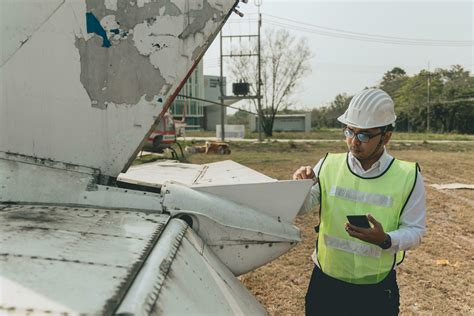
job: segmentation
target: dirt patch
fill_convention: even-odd
[[[398,270],[398,279],[401,296],[401,314],[446,315],[474,315],[474,304],[472,300],[474,289],[474,208],[470,202],[474,202],[474,190],[450,191],[439,191],[426,185],[427,195],[427,231],[419,248],[408,252],[405,260]],[[302,233],[302,242],[289,252],[271,263],[241,277],[242,281],[266,308],[273,315],[304,314],[304,298],[312,267],[310,256],[314,249],[315,233],[313,227],[317,222],[315,211],[295,220]],[[398,158],[420,163],[426,184],[458,182],[465,183],[474,183],[474,145],[438,145],[422,144],[418,145],[392,148],[391,154]],[[228,158],[278,179],[289,179],[296,168],[301,165],[313,165],[328,151],[339,152],[345,149],[339,144],[314,145],[297,143],[296,148],[276,144],[262,146],[254,145],[243,145],[235,146],[232,155]],[[194,156],[190,160],[194,163],[208,163],[207,158]]]

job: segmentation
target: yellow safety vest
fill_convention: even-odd
[[[348,163],[348,154],[327,154],[319,173],[319,182],[321,195],[319,235],[317,245],[317,259],[322,270],[325,274],[340,280],[355,284],[376,284],[383,280],[393,268],[395,262],[399,263],[403,260],[404,252],[394,254],[377,246],[352,237],[345,231],[345,224],[347,220],[347,215],[366,215],[370,213],[383,227],[385,232],[390,232],[399,228],[399,219],[415,185],[417,173],[417,164],[394,159],[386,170],[380,176],[369,178],[364,178],[353,173],[350,169]]]

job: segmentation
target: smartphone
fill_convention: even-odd
[[[370,224],[366,215],[348,215],[347,218],[350,224],[362,228],[369,228],[371,227]]]

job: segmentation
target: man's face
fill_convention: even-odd
[[[360,160],[364,160],[370,158],[374,153],[379,143],[382,136],[382,130],[379,128],[363,129],[347,126],[345,131],[346,139],[346,143],[353,156]],[[386,132],[384,140],[382,143],[382,145],[386,144],[390,138],[392,132]],[[383,151],[383,147],[381,145],[377,151]],[[363,141],[359,140],[362,139]]]

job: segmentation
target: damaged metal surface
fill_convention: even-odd
[[[71,205],[80,205],[93,207],[149,210],[161,213],[161,195],[156,193],[124,189],[116,187],[97,184],[99,176],[93,169],[69,166],[62,163],[47,161],[43,163],[39,161],[22,160],[2,159],[0,154],[0,201],[15,203],[39,203]]]
[[[199,43],[199,38],[203,40],[211,35],[216,23],[221,20],[224,12],[215,8],[207,1],[148,1],[144,2],[124,1],[114,3],[91,0],[86,0],[88,33],[99,35],[91,38],[77,38],[76,42],[81,58],[81,81],[90,97],[93,106],[104,110],[109,104],[124,105],[138,104],[142,98],[149,103],[155,98],[163,98],[175,82],[179,74],[185,74],[191,65],[191,60],[196,60],[202,52],[203,43]],[[184,50],[179,46],[185,46]]]
[[[232,162],[198,168],[181,166],[185,180],[192,174],[189,186],[172,183],[174,176],[164,172],[168,180],[161,183],[152,178],[148,184],[155,187],[150,191],[140,175],[135,186],[121,187],[115,178],[131,164],[144,138],[154,127],[237,4],[237,0],[55,0],[39,2],[6,0],[0,1],[2,37],[9,37],[3,43],[0,73],[0,314],[105,315],[119,313],[139,315],[186,314],[199,313],[261,315],[265,310],[234,276],[258,267],[287,251],[299,240],[299,231],[291,222],[302,200],[292,187]],[[270,185],[261,190],[262,194],[295,197],[295,203],[265,206],[256,202],[255,184]],[[239,187],[239,183],[252,183],[249,190]],[[290,210],[281,215],[282,206]],[[243,191],[240,196],[232,190]]]
[[[219,260],[199,236],[182,221],[173,218],[166,228],[156,247],[140,272],[135,282],[117,311],[117,313],[127,315],[266,315],[265,310],[249,292]]]
[[[95,209],[37,206],[6,206],[0,212],[0,275],[3,292],[0,298],[0,312],[21,314],[28,313],[77,314],[111,314],[117,307],[144,261],[161,234],[169,219],[168,215]]]
[[[2,39],[2,63],[0,67],[0,91],[2,95],[0,102],[0,152],[17,154],[98,169],[103,175],[115,177],[129,166],[145,136],[150,132],[164,109],[168,106],[220,29],[238,0],[139,0],[135,1],[101,0],[53,0],[43,4],[8,0],[0,2],[0,10],[9,16],[0,20]]]
[[[152,252],[145,265],[138,275],[135,281],[120,306],[117,312],[120,314],[145,315],[149,315],[152,311],[154,305],[158,299],[159,295],[177,252],[180,246],[187,229],[187,225],[180,221],[172,220],[170,224],[163,233],[156,247]]]

